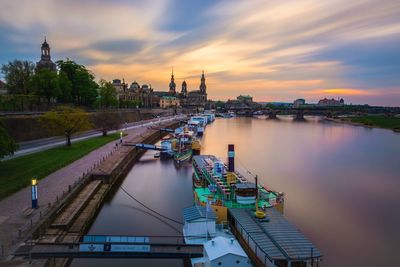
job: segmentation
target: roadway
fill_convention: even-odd
[[[19,143],[19,149],[11,156],[6,157],[2,160],[7,160],[26,155],[46,150],[48,149],[65,145],[65,137],[60,136],[53,137],[40,139],[24,142]],[[176,116],[168,116],[164,117],[156,118],[149,120],[142,121],[124,124],[122,128],[118,130],[112,130],[107,133],[112,134],[121,131],[125,131],[138,128],[144,126],[152,126],[159,123],[173,120],[174,118],[182,119],[186,116],[183,115]],[[91,130],[76,135],[71,139],[71,143],[73,143],[102,135],[102,132],[98,130]]]

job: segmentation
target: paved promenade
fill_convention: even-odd
[[[64,191],[67,191],[69,186],[74,184],[83,174],[88,172],[94,165],[113,150],[115,149],[115,144],[119,141],[113,141],[93,151],[84,157],[57,171],[51,174],[39,181],[38,190],[39,202],[40,208],[33,210],[31,208],[30,187],[25,188],[0,201],[0,257],[5,257],[10,253],[10,249],[15,245],[18,239],[20,229],[25,230],[30,228],[31,220],[34,223],[38,221],[41,215],[45,210],[49,203],[53,203],[62,196]],[[123,138],[126,142],[144,133],[147,129],[148,125],[137,127],[128,130],[128,135]]]

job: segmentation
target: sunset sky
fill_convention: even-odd
[[[292,101],[297,98],[305,98],[307,102],[314,102],[323,97],[343,97],[347,103],[366,103],[374,105],[400,105],[400,0],[254,0],[250,1],[174,0],[110,0],[66,0],[62,1],[40,0],[0,0],[0,65],[14,59],[39,60],[41,44],[45,35],[50,45],[53,60],[69,58],[85,65],[96,74],[96,79],[124,78],[130,83],[134,81],[150,84],[157,90],[167,90],[172,66],[176,77],[177,86],[180,90],[183,79],[187,80],[189,91],[199,88],[201,70],[205,71],[209,98],[227,100],[241,94],[250,94],[258,101]]]

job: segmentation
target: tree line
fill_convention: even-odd
[[[64,135],[66,139],[66,145],[71,146],[71,136],[78,132],[91,129],[95,124],[105,136],[109,130],[120,128],[121,121],[112,114],[105,112],[98,112],[90,121],[88,114],[82,109],[71,106],[82,106],[92,108],[107,108],[112,107],[131,108],[135,108],[142,105],[139,101],[118,101],[116,89],[111,82],[101,79],[97,84],[94,74],[83,65],[81,65],[70,59],[56,61],[58,71],[52,71],[48,69],[35,70],[35,64],[29,61],[15,60],[2,65],[0,69],[4,76],[8,93],[15,96],[37,96],[42,101],[48,104],[57,104],[54,108],[43,115],[40,120],[42,126],[56,135]],[[0,120],[0,159],[8,155],[12,155],[17,150],[18,145],[7,132]]]
[[[35,64],[29,61],[15,60],[2,65],[1,70],[4,76],[8,93],[12,95],[34,95],[39,96],[41,101],[46,103],[71,104],[79,106],[84,106],[92,108],[98,108],[119,107],[123,108],[140,106],[141,103],[134,101],[118,101],[116,89],[111,82],[101,79],[97,84],[94,74],[83,65],[79,64],[72,60],[68,59],[56,61],[58,71],[57,72],[46,69],[35,71]]]

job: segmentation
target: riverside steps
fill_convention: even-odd
[[[176,128],[179,124],[178,119],[153,125],[139,134],[124,137],[123,144],[130,144],[127,146],[121,145],[118,140],[118,147],[101,160],[95,163],[94,168],[83,176],[76,185],[71,189],[67,195],[56,204],[52,206],[51,212],[48,213],[37,226],[33,228],[29,239],[25,241],[25,244],[32,244],[32,248],[37,244],[52,244],[78,242],[91,224],[109,191],[125,176],[144,152],[143,150],[135,148],[132,144],[141,143],[156,143],[165,133],[159,130],[162,128]],[[70,259],[54,259],[51,261],[45,263],[56,266],[64,266],[68,263]],[[13,259],[22,260],[18,255],[18,248]],[[38,266],[42,266],[43,260],[39,261],[35,261]]]

